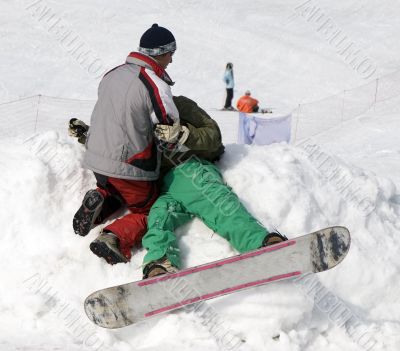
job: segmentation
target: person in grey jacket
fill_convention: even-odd
[[[111,262],[126,262],[130,257],[130,250],[126,247],[137,237],[141,237],[146,229],[146,216],[158,195],[157,180],[159,176],[161,161],[160,142],[154,138],[154,125],[158,125],[167,132],[177,134],[179,141],[183,144],[188,135],[188,129],[179,123],[179,113],[173,101],[171,89],[173,82],[165,70],[169,64],[176,49],[176,42],[172,32],[155,24],[141,36],[138,52],[131,52],[125,63],[109,71],[101,80],[98,91],[98,99],[91,117],[91,127],[88,133],[83,165],[94,172],[97,182],[98,188],[87,192],[79,209],[72,220],[75,233],[85,237],[96,222],[100,220],[99,215],[103,207],[118,208],[121,202],[127,206],[130,213],[116,220],[105,228],[98,238],[90,244],[90,249],[97,255]],[[109,249],[110,243],[119,245],[122,254],[117,254]]]

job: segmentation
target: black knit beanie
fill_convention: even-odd
[[[151,56],[157,56],[169,52],[176,50],[176,42],[174,37],[172,33],[167,29],[163,27],[158,26],[158,24],[153,24],[142,36],[140,40],[140,45],[138,51],[144,54]]]

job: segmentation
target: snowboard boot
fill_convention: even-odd
[[[96,255],[101,258],[104,258],[109,264],[126,263],[129,261],[120,251],[119,246],[119,239],[113,233],[109,232],[101,232],[99,236],[90,244],[90,250]]]
[[[89,130],[89,126],[87,125],[82,121],[76,118],[72,118],[71,120],[70,118],[68,132],[70,136],[75,137],[77,138],[79,143],[84,144],[86,143],[88,130]]]
[[[221,110],[228,111],[236,111],[236,109],[232,106],[228,106],[230,107],[225,107]]]
[[[81,206],[74,216],[73,221],[73,228],[75,233],[85,237],[90,231],[92,229],[97,217],[100,214],[104,200],[104,197],[96,190],[89,190],[85,195]]]
[[[273,111],[271,109],[267,108],[262,108],[261,111],[261,113],[264,113],[262,114],[267,113],[273,113]]]
[[[262,243],[262,247],[269,246],[282,242],[288,240],[288,238],[278,232],[272,232],[268,234],[267,235]]]
[[[150,262],[146,264],[143,270],[143,279],[145,279],[150,278],[169,273],[174,273],[178,272],[178,269],[174,266],[172,264],[169,259],[164,256],[160,259],[155,261]]]

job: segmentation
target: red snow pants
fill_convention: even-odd
[[[158,182],[154,181],[138,181],[121,179],[109,177],[104,179],[97,189],[104,197],[105,213],[101,216],[103,220],[123,206],[127,207],[130,213],[116,220],[107,226],[102,230],[111,232],[117,236],[119,240],[120,248],[121,253],[126,256],[128,260],[131,258],[131,250],[134,245],[141,244],[141,240],[147,230],[147,216],[151,207],[159,195],[158,186]],[[110,202],[115,204],[116,197],[120,206],[107,206]]]

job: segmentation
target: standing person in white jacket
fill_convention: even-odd
[[[232,104],[234,86],[233,63],[227,63],[226,68],[224,75],[224,81],[226,85],[226,94],[227,92],[225,104],[223,109],[226,110],[235,110]]]
[[[100,223],[117,208],[122,204],[126,205],[130,213],[106,226],[98,237],[89,246],[94,254],[105,259],[111,264],[129,261],[131,254],[130,249],[135,243],[140,243],[147,227],[147,215],[158,194],[157,180],[159,176],[161,154],[157,146],[158,142],[154,137],[155,124],[179,135],[179,141],[183,143],[187,137],[187,128],[180,126],[178,111],[173,101],[170,86],[174,84],[165,70],[169,64],[176,49],[176,42],[172,32],[155,24],[141,36],[138,52],[132,52],[127,58],[126,62],[110,71],[101,80],[98,91],[98,99],[91,117],[91,126],[87,139],[83,166],[93,171],[97,181],[97,188],[86,193],[81,206],[73,218],[73,226],[75,233],[85,237],[96,223]]]

